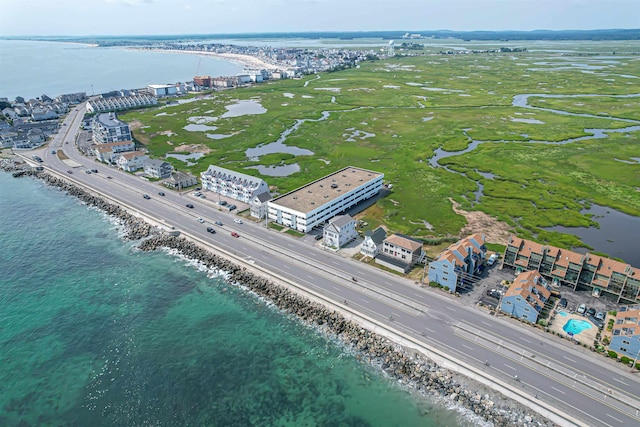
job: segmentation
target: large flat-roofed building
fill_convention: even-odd
[[[343,169],[312,182],[300,188],[285,194],[268,202],[268,213],[270,221],[286,226],[304,233],[310,232],[314,227],[322,225],[328,220],[352,207],[360,202],[375,196],[382,188],[384,175],[382,173],[355,167],[347,167]]]
[[[93,118],[92,125],[92,134],[94,142],[100,144],[124,141],[131,141],[132,138],[129,126],[124,122],[118,119],[116,113],[102,113],[97,115]]]

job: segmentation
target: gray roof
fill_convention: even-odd
[[[354,221],[352,217],[351,216],[347,214],[348,215],[340,215],[333,218],[330,222],[331,225],[335,225],[337,227],[342,227],[353,221]]]
[[[157,159],[151,159],[147,161],[146,164],[159,168],[163,166],[164,164],[168,164],[169,166],[169,163],[165,161]]]
[[[366,237],[370,237],[376,245],[380,245],[384,240],[386,237],[386,232],[382,227],[378,227],[375,231],[368,230],[364,232]]]
[[[259,194],[255,197],[257,197],[259,202],[262,203],[266,202],[272,199],[272,197],[269,192],[264,192]]]

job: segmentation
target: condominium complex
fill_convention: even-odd
[[[124,122],[118,119],[115,113],[102,113],[95,116],[92,122],[92,127],[93,141],[98,144],[102,144],[107,143],[123,141],[131,141],[132,138],[129,126]]]
[[[222,168],[211,164],[206,171],[201,173],[201,180],[203,188],[246,203],[250,203],[257,195],[264,193],[269,193],[269,189],[267,183],[262,179],[249,175]]]
[[[327,221],[337,215],[343,213],[360,202],[376,195],[382,187],[384,174],[355,167],[347,167],[274,199],[268,203],[268,217],[270,221],[286,226],[304,233],[310,232],[314,227],[323,225]]]
[[[551,246],[545,246],[535,242],[511,236],[504,254],[504,265],[511,266],[518,271],[537,270],[549,280],[556,284],[570,287],[574,290],[590,290],[594,295],[603,297],[618,303],[632,304],[640,301],[640,269],[618,261],[589,253],[583,254]]]
[[[446,287],[452,291],[456,291],[457,286],[463,278],[468,278],[477,273],[479,268],[484,262],[486,255],[485,236],[479,233],[477,233],[458,241],[439,254],[438,258],[430,263],[428,275],[429,282],[434,282]]]

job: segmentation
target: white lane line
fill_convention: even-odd
[[[463,347],[464,347],[472,351],[476,350],[472,347],[468,346],[464,344],[463,343]]]
[[[281,267],[289,270],[291,268],[286,264],[281,264]]]
[[[507,364],[504,364],[504,366],[513,370],[517,370],[518,369]]]
[[[560,393],[565,394],[566,394],[565,392],[556,388],[552,386],[549,388],[551,388],[555,390]]]
[[[571,362],[576,363],[578,363],[575,360],[570,358],[563,355],[563,358]]]
[[[313,280],[316,278],[312,276],[310,276],[312,275],[307,275],[308,278]]]
[[[435,333],[435,331],[429,328],[427,328],[425,327],[424,329],[432,333]]]
[[[624,422],[616,418],[609,414],[604,414],[611,418],[619,422],[619,423],[623,423]]]
[[[370,301],[365,299],[361,299],[361,301],[368,305],[372,304],[371,303]]]
[[[489,323],[484,321],[480,322],[483,323],[483,324],[489,326],[493,326]]]
[[[451,307],[447,306],[446,307],[447,309],[451,311],[456,312],[457,310]]]
[[[341,291],[340,290],[338,287],[331,285],[332,288],[337,291]]]
[[[332,263],[332,264],[340,266],[340,264],[335,261],[331,261]]]
[[[614,380],[624,385],[628,386],[628,384],[616,378],[611,378]]]
[[[528,343],[531,343],[531,341],[524,338],[520,337],[521,340]]]

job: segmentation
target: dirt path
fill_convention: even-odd
[[[459,203],[449,197],[454,212],[465,217],[467,223],[460,233],[461,236],[470,235],[476,233],[480,233],[484,234],[488,242],[506,245],[509,237],[513,232],[513,228],[506,223],[498,220],[480,211],[474,211],[470,212],[462,210]]]

